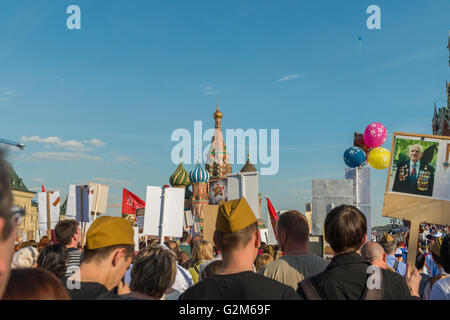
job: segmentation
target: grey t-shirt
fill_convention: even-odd
[[[269,278],[276,280],[289,286],[296,290],[299,282],[305,278],[314,276],[326,269],[328,262],[324,259],[314,254],[302,254],[300,255],[285,255],[274,261],[264,266],[260,269],[259,273]]]

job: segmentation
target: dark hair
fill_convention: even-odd
[[[88,263],[94,261],[101,261],[105,259],[115,250],[123,248],[126,250],[125,259],[126,260],[131,257],[134,257],[134,249],[135,249],[134,245],[124,244],[118,244],[120,245],[115,245],[92,250],[88,249],[86,245],[84,246],[82,254],[82,263]]]
[[[450,273],[450,234],[447,234],[442,240],[442,242],[440,252],[440,257],[442,265],[443,268],[446,273]]]
[[[300,212],[296,210],[289,210],[289,211],[282,213],[277,220],[277,224],[281,231],[285,232],[287,234],[298,242],[307,243],[309,238],[309,225],[307,220],[305,216]]]
[[[53,273],[56,277],[61,278],[63,277],[66,271],[66,267],[68,256],[68,249],[63,245],[58,243],[51,245],[45,247],[40,253],[37,260],[38,267]]]
[[[420,270],[424,267],[425,263],[425,258],[424,254],[420,253],[418,253],[416,257],[415,266],[418,270]]]
[[[8,238],[14,228],[14,223],[13,225],[11,210],[13,199],[10,184],[10,180],[11,168],[4,159],[5,153],[1,148],[0,150],[0,218],[3,218],[5,222],[3,227],[0,231],[0,240],[4,240]]]
[[[72,241],[73,236],[77,233],[79,224],[76,220],[72,219],[68,219],[64,220],[60,220],[56,225],[54,231],[55,229],[55,235],[58,240],[58,242],[65,246],[69,245]]]
[[[222,260],[215,260],[211,262],[202,270],[201,278],[203,280],[212,275],[219,273],[220,269],[221,269],[223,264]]]
[[[46,234],[45,236],[43,236],[40,240],[38,244],[38,248],[37,248],[39,253],[47,246],[50,244],[49,238]]]
[[[248,226],[238,231],[229,233],[225,232],[221,232],[217,230],[214,232],[214,236],[219,247],[218,249],[223,252],[233,249],[245,247],[251,240],[254,233],[257,229],[258,223],[254,222]]]
[[[183,231],[182,235],[181,242],[182,243],[187,241],[189,237],[189,233],[187,231]]]
[[[132,291],[139,292],[158,299],[162,297],[166,290],[172,286],[175,281],[177,270],[176,257],[173,251],[165,249],[160,246],[150,246],[139,251],[132,266],[130,288]]]
[[[178,256],[180,250],[178,244],[175,240],[167,240],[164,244],[171,250],[175,253],[176,256]]]
[[[348,205],[341,205],[331,210],[326,217],[324,224],[325,240],[328,242],[335,253],[355,252],[360,249],[364,237],[367,233],[367,223],[366,218],[362,212],[354,206]]]
[[[67,290],[56,276],[45,270],[38,268],[27,268],[25,269],[15,269],[11,270],[10,278],[3,297],[4,300],[70,300]]]

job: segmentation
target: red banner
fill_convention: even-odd
[[[136,215],[136,209],[145,208],[145,202],[137,196],[126,189],[124,187],[123,191],[122,212],[122,214],[131,214]]]
[[[267,196],[266,195],[267,203],[268,207],[269,215],[273,229],[275,236],[275,238],[277,238],[276,231],[276,224],[278,217],[276,212],[271,202]]]

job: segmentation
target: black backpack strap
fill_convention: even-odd
[[[399,262],[400,261],[396,260],[393,266],[393,268],[396,272],[397,271],[399,263]]]
[[[379,274],[380,276],[380,286],[382,286],[378,289],[372,289],[366,288],[366,290],[362,298],[362,300],[382,300],[383,296],[383,272],[385,272],[385,271],[381,269]]]
[[[322,299],[316,290],[310,279],[311,278],[307,278],[298,283],[298,285],[301,289],[303,293],[303,294],[307,300],[322,300]]]

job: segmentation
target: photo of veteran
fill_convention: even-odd
[[[426,196],[432,196],[435,169],[429,162],[425,160],[423,148],[420,144],[409,145],[409,159],[398,164],[394,182],[392,189],[393,192],[398,192],[414,194]]]

